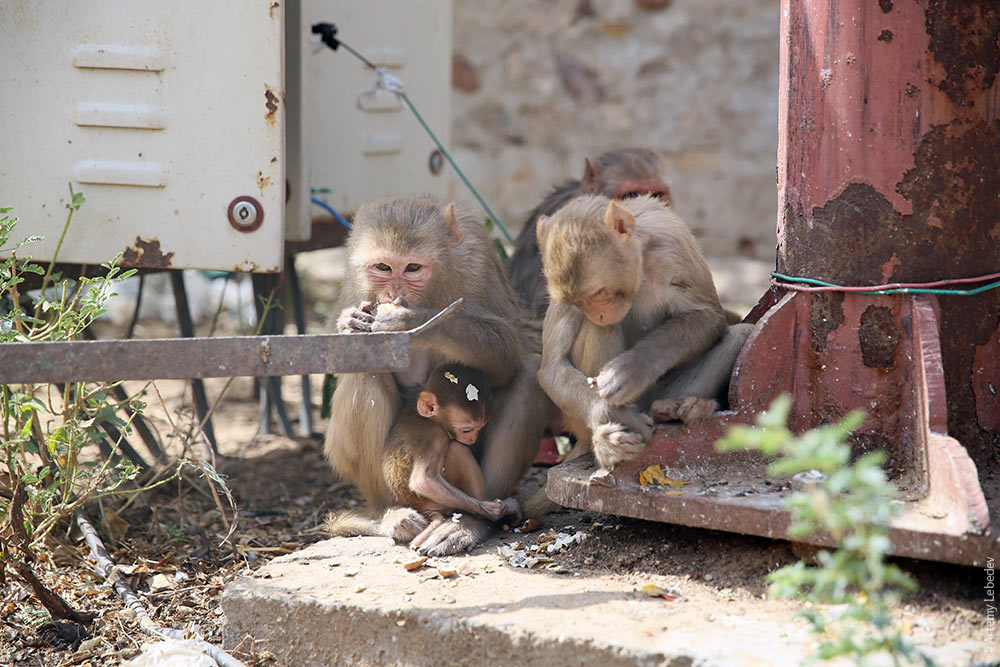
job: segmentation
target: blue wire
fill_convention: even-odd
[[[311,197],[311,202],[327,211],[344,227],[349,231],[351,231],[352,227],[350,223],[345,219],[334,209],[329,205],[323,201],[315,197]]]

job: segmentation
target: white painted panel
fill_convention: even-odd
[[[257,0],[157,1],[12,0],[0,2],[0,206],[12,206],[20,221],[17,236],[40,234],[46,239],[27,248],[38,260],[50,259],[65,219],[68,181],[87,198],[63,244],[60,260],[83,263],[102,263],[128,248],[156,242],[172,267],[279,271],[283,254],[285,187],[283,54],[284,4]],[[250,234],[235,230],[226,217],[230,202],[244,195],[259,201],[264,214],[262,225]]]
[[[306,141],[313,188],[329,189],[329,193],[318,195],[346,216],[363,203],[386,195],[435,193],[443,196],[454,190],[454,178],[447,167],[437,176],[429,170],[430,155],[436,148],[407,107],[390,94],[381,92],[360,102],[357,95],[371,86],[378,77],[343,48],[333,52],[324,46],[312,50],[306,67],[306,112],[309,135]],[[380,66],[384,66],[405,83],[409,97],[445,146],[450,146],[450,112],[452,33],[452,0],[365,0],[306,0],[306,12],[310,24],[326,21],[337,25],[339,37]],[[320,209],[313,208],[314,218],[326,216]]]
[[[305,241],[311,238],[311,217],[309,166],[305,143],[308,137],[307,120],[304,109],[306,91],[303,85],[303,69],[311,51],[310,38],[310,26],[303,10],[303,0],[287,0],[285,4],[285,94],[286,108],[286,177],[288,185],[288,199],[286,204],[285,239],[293,241]]]

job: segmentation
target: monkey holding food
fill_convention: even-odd
[[[563,423],[579,439],[571,458],[592,449],[599,465],[609,468],[638,456],[652,432],[652,422],[646,411],[661,420],[679,419],[687,423],[703,419],[717,409],[737,356],[753,325],[728,325],[707,264],[688,226],[663,201],[644,195],[618,202],[597,194],[576,197],[551,217],[541,216],[537,222],[537,237],[551,301],[543,325],[543,349],[539,383],[563,413]],[[535,497],[525,506],[528,515],[538,515],[545,500]]]
[[[512,514],[515,522],[520,520],[520,508],[516,500],[511,498],[488,501],[482,471],[471,450],[490,417],[491,390],[481,373],[460,364],[445,364],[432,371],[424,388],[406,404],[388,438],[383,468],[386,481],[397,504],[414,508],[431,519],[429,525],[409,543],[416,548],[444,519],[441,513],[468,512],[495,521]]]
[[[552,214],[575,197],[584,194],[600,194],[620,200],[645,194],[656,197],[666,204],[671,204],[670,190],[665,177],[666,165],[662,156],[652,150],[640,148],[625,148],[605,152],[595,159],[585,158],[583,179],[569,181],[555,188],[529,215],[516,240],[516,246],[507,266],[512,285],[524,305],[538,318],[544,318],[549,299],[545,279],[542,272],[542,262],[536,238],[536,221],[540,216]]]
[[[549,405],[537,382],[538,363],[537,342],[477,214],[429,197],[391,197],[358,208],[347,244],[349,270],[341,293],[337,332],[405,331],[417,327],[461,296],[467,307],[440,326],[411,339],[411,368],[397,373],[339,373],[324,448],[335,472],[359,488],[373,514],[392,506],[393,498],[382,471],[388,438],[403,407],[402,396],[427,382],[431,369],[445,362],[461,363],[482,373],[493,392],[492,417],[479,438],[477,457],[485,484],[486,498],[507,498],[535,458]],[[433,556],[465,551],[488,535],[489,525],[476,516],[464,515],[458,523],[446,522],[432,531],[421,546]],[[409,508],[389,511],[381,521],[381,533],[407,542],[426,528],[426,520],[416,511]],[[360,534],[346,514],[331,516],[326,525],[333,534]],[[401,425],[406,433],[421,425]],[[395,308],[374,307],[393,302]]]

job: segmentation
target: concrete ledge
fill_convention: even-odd
[[[791,618],[796,608],[792,603],[754,600],[753,616],[745,615],[746,600],[729,604],[721,592],[717,605],[706,605],[702,589],[698,605],[687,602],[683,593],[674,601],[649,597],[624,575],[575,575],[554,570],[513,569],[496,552],[496,544],[513,542],[516,536],[506,535],[471,556],[443,559],[449,568],[470,570],[474,573],[441,580],[427,566],[408,573],[401,564],[414,558],[413,553],[379,538],[343,538],[326,541],[277,559],[254,574],[229,585],[220,600],[225,613],[224,646],[232,649],[248,632],[258,640],[257,651],[268,650],[286,665],[576,665],[798,665],[814,646],[803,621]]]

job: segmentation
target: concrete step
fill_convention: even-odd
[[[574,574],[555,563],[532,569],[514,568],[496,551],[499,545],[512,543],[521,536],[506,534],[469,556],[437,560],[447,568],[470,572],[443,579],[429,566],[407,572],[403,566],[417,555],[382,538],[337,538],[276,559],[257,572],[228,586],[221,600],[225,612],[224,645],[231,649],[249,633],[257,639],[257,651],[268,650],[284,665],[546,665],[657,665],[797,665],[815,646],[804,622],[793,617],[797,604],[753,599],[753,615],[747,615],[746,600],[733,603],[723,593],[702,584],[697,591],[679,591],[674,601],[645,594],[634,574]]]

